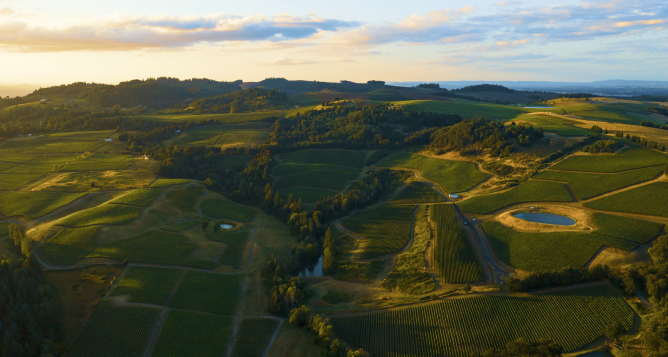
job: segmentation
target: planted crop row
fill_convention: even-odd
[[[406,204],[429,203],[444,202],[445,200],[442,196],[435,191],[429,186],[420,182],[412,182],[391,202],[395,204]]]
[[[446,283],[463,283],[480,281],[484,279],[482,268],[470,243],[463,229],[459,226],[454,208],[450,205],[432,205],[431,212],[431,219],[435,225],[434,251],[432,264],[436,266],[441,276]]]
[[[235,357],[263,357],[273,334],[278,324],[277,319],[267,318],[244,318],[241,323],[237,333],[237,337],[232,356]]]
[[[605,286],[571,289],[554,293],[519,297],[505,296],[480,296],[457,299],[449,299],[444,301],[377,313],[332,319],[335,334],[355,348],[364,348],[373,356],[385,357],[414,356],[418,357],[447,356],[465,357],[493,348],[502,348],[506,343],[523,337],[531,341],[547,338],[551,339],[568,351],[579,348],[603,336],[607,327],[614,323],[620,323],[627,331],[633,326],[634,312],[611,288]]]
[[[554,165],[549,169],[556,170],[594,172],[611,173],[635,169],[652,166],[665,165],[668,161],[668,155],[653,150],[642,148],[628,148],[613,154],[579,155],[571,156],[564,160]]]
[[[373,258],[385,254],[393,253],[398,251],[409,241],[412,221],[414,206],[399,206],[388,205],[373,209],[360,212],[342,222],[345,227],[353,231],[362,235],[366,238],[366,245],[362,254],[363,258]]]
[[[657,236],[663,228],[664,224],[649,221],[614,215],[610,215],[601,213],[594,213],[592,216],[595,224],[600,228],[593,233],[610,236],[627,240],[642,244],[646,243]]]
[[[646,215],[668,217],[668,205],[664,204],[668,201],[668,182],[656,182],[601,198],[584,204],[586,207],[601,210],[631,213]]]
[[[473,213],[486,214],[513,204],[529,202],[571,202],[573,199],[563,183],[544,181],[529,180],[514,188],[502,193],[478,196],[467,199],[458,204],[464,211]]]

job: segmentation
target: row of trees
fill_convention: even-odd
[[[649,148],[652,149],[662,151],[666,151],[665,145],[654,141],[649,141],[648,139],[639,137],[634,135],[626,134],[621,131],[616,132],[616,137],[623,138],[630,141]]]
[[[582,149],[582,151],[590,153],[613,153],[620,149],[625,145],[615,140],[600,140]]]

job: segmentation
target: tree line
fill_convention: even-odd
[[[192,110],[193,114],[218,113],[243,113],[264,110],[271,110],[286,109],[290,104],[288,100],[287,95],[276,90],[269,90],[258,88],[252,88],[244,90],[209,98],[198,99],[191,103],[188,110]]]

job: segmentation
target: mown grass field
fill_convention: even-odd
[[[202,212],[208,216],[218,218],[227,218],[247,222],[253,219],[255,212],[253,208],[222,199],[207,199],[201,203]]]
[[[566,267],[581,268],[591,259],[602,246],[614,247],[622,250],[629,251],[636,247],[637,243],[608,236],[583,232],[566,231],[562,232],[536,233],[519,232],[501,226],[493,222],[484,222],[483,227],[495,252],[499,259],[508,264],[526,271],[540,271],[559,270]]]
[[[8,191],[15,190],[43,176],[43,174],[6,174],[0,173],[0,191]]]
[[[334,190],[316,188],[306,187],[290,187],[292,188],[283,189],[278,191],[281,197],[286,198],[291,195],[294,197],[302,199],[304,203],[314,203],[326,197],[335,195],[339,192]]]
[[[569,185],[577,197],[582,200],[587,199],[609,192],[654,179],[663,171],[663,167],[659,166],[655,166],[612,174],[586,173],[564,171],[546,170],[533,177],[533,178],[547,180],[565,182]]]
[[[310,150],[305,150],[282,154],[281,155],[281,161],[292,161],[317,164],[324,164],[346,166],[357,168],[362,168],[366,159],[367,153],[366,151],[354,151],[339,149],[324,149],[320,150],[308,149]]]
[[[396,167],[412,169],[420,172],[422,176],[440,185],[449,193],[463,192],[473,187],[491,176],[478,170],[473,162],[455,161],[434,158],[403,152],[398,152],[390,155],[378,162],[375,166],[382,167]]]
[[[432,237],[432,232],[429,224],[427,206],[424,205],[419,207],[416,213],[415,220],[414,242],[410,248],[404,253],[398,256],[395,266],[386,278],[382,281],[381,286],[385,289],[392,291],[397,291],[408,294],[421,295],[436,290],[436,283],[430,274],[425,271],[425,262],[424,255],[427,248]],[[322,300],[326,300],[326,295]]]
[[[235,275],[219,275],[193,271],[188,271],[183,279],[170,306],[176,308],[215,313],[217,314],[230,315],[234,313],[239,297],[240,282],[243,276]]]
[[[430,203],[444,202],[445,200],[442,196],[432,189],[430,186],[420,182],[414,181],[416,182],[410,182],[407,187],[396,196],[391,202],[394,204],[407,204]]]
[[[482,214],[486,214],[513,204],[528,202],[570,202],[574,201],[563,183],[545,181],[529,180],[516,187],[502,193],[477,196],[462,201],[458,204],[461,209],[467,212]]]
[[[114,204],[108,204],[108,203],[96,207],[76,212],[57,221],[58,225],[70,227],[81,227],[95,225],[117,225],[126,224],[131,222],[138,218],[141,211],[141,208],[131,206]]]
[[[413,213],[415,206],[399,206],[387,205],[375,209],[359,212],[341,222],[344,227],[364,236],[367,241],[361,244],[365,247],[361,255],[365,258],[374,258],[382,255],[396,252],[402,249],[410,238],[410,233]]]
[[[44,255],[52,264],[59,265],[72,265],[85,258],[97,248],[96,237],[98,226],[73,229],[64,229],[60,231],[53,237],[43,244],[40,249]]]
[[[103,302],[93,313],[84,330],[73,349],[67,355],[71,357],[106,357],[129,356],[141,356],[148,341],[150,333],[159,316],[161,310],[143,307],[115,307]]]
[[[599,210],[632,213],[644,215],[668,217],[668,205],[664,204],[668,201],[668,183],[664,182],[657,182],[642,186],[618,193],[585,203],[584,206],[590,208]]]
[[[170,293],[183,271],[176,269],[153,268],[147,267],[136,267],[130,267],[126,275],[120,280],[110,296],[130,295],[129,302],[145,303],[159,305],[163,305],[166,303]]]
[[[263,357],[273,334],[279,323],[278,320],[269,318],[244,318],[241,323],[237,332],[237,336],[233,352],[232,357]]]
[[[0,193],[0,213],[7,217],[18,216],[23,216],[30,219],[41,217],[69,204],[77,199],[86,195],[86,193],[64,193],[37,191],[29,191],[25,192],[17,191],[15,192],[4,192]]]
[[[306,172],[300,172],[280,177],[274,187],[279,190],[297,187],[304,187],[317,188],[338,191],[342,191],[349,182],[355,180],[359,177],[360,173],[359,171],[350,171],[342,170],[336,171],[314,170],[310,170]]]
[[[546,294],[523,296],[498,296],[492,295],[453,299],[375,313],[348,317],[332,318],[334,333],[352,346],[363,348],[373,356],[385,357],[396,356],[445,356],[467,357],[473,354],[480,354],[490,348],[502,349],[506,343],[522,337],[534,342],[544,338],[550,338],[569,352],[584,346],[604,335],[607,327],[614,323],[620,323],[626,331],[633,326],[635,311],[608,285],[570,289]]]
[[[628,148],[613,154],[605,154],[577,155],[571,156],[549,168],[553,170],[578,171],[587,172],[591,172],[612,173],[652,166],[665,165],[668,161],[668,155],[654,150],[642,148]]]
[[[225,351],[232,324],[232,317],[229,316],[171,309],[159,338],[152,356],[157,357],[174,357],[179,356],[218,357]]]
[[[152,183],[150,187],[155,188],[164,188],[169,187],[175,185],[180,185],[192,182],[192,180],[188,179],[157,179]]]
[[[151,188],[141,188],[130,191],[126,194],[115,199],[109,202],[116,204],[123,204],[144,207],[151,205],[160,194],[162,190]]]
[[[205,191],[203,186],[194,186],[185,188],[173,189],[166,193],[165,200],[174,206],[184,211],[189,212],[197,212],[197,204]]]
[[[593,221],[599,228],[593,233],[610,236],[635,242],[641,244],[648,242],[657,236],[663,228],[665,224],[615,215],[610,215],[596,212],[592,214]]]
[[[459,226],[453,206],[440,204],[442,205],[432,205],[430,218],[435,225],[433,255],[433,264],[437,269],[444,282],[454,284],[476,282],[483,280],[485,276],[482,267],[464,230]]]

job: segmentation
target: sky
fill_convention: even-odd
[[[414,1],[372,0],[305,1],[225,0],[116,0],[112,1],[68,0],[0,0],[0,84],[24,83],[49,85],[79,81],[109,83],[153,77],[204,78],[228,81],[258,81],[268,77],[328,81],[350,80],[420,81],[477,80],[560,81],[578,82],[611,79],[668,80],[668,3],[664,0],[548,1],[418,0]]]

